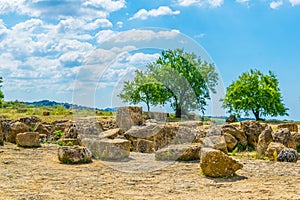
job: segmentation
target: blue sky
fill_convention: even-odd
[[[223,85],[218,89],[221,96],[226,87],[242,73],[253,68],[266,72],[271,69],[278,77],[285,105],[290,109],[288,119],[300,120],[300,90],[297,83],[299,79],[300,69],[300,0],[279,0],[275,1],[263,0],[165,0],[158,1],[150,0],[127,1],[122,0],[0,0],[0,73],[4,81],[2,89],[5,95],[5,100],[33,101],[47,99],[64,102],[70,102],[101,107],[119,106],[120,102],[116,96],[124,80],[131,79],[134,68],[142,68],[147,63],[156,60],[162,48],[183,47],[191,51],[195,50],[200,55],[206,57],[208,61],[214,62],[219,71]],[[225,111],[212,112],[210,107],[207,113],[220,114]],[[218,97],[213,97],[215,103]]]

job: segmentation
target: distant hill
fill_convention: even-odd
[[[72,109],[85,110],[93,110],[96,108],[93,108],[85,106],[78,105],[67,103],[61,103],[53,101],[47,100],[40,100],[42,101],[28,102],[23,102],[28,106],[33,106],[38,107],[47,106],[51,107],[58,106],[62,106],[66,108],[67,109],[74,108]]]
[[[64,103],[47,100],[40,100],[42,101],[28,102],[23,102],[28,106],[42,107],[45,106],[53,107],[56,106],[62,106],[66,108],[66,109],[70,109],[70,108],[78,110],[96,110],[108,112],[116,112],[118,108],[119,107],[107,108],[102,109],[98,108],[95,108],[79,105],[67,103]]]

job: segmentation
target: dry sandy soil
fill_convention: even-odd
[[[95,161],[91,164],[77,165],[68,165],[60,164],[57,158],[57,145],[44,145],[40,148],[36,149],[27,149],[19,148],[12,144],[7,144],[0,148],[0,199],[127,199],[203,199],[207,200],[214,199],[300,199],[300,161],[297,163],[283,163],[260,160],[256,160],[248,158],[240,158],[239,161],[244,164],[244,168],[238,171],[236,177],[229,179],[213,179],[202,176],[199,167],[199,161],[195,162],[162,162],[154,161],[153,155],[132,154],[131,159],[123,162],[109,162]]]

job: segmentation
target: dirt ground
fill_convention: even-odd
[[[282,163],[263,160],[256,160],[248,158],[240,158],[239,161],[244,164],[244,168],[238,171],[236,177],[229,179],[213,179],[205,177],[200,173],[199,162],[163,162],[155,161],[153,155],[149,154],[132,154],[130,160],[119,162],[109,162],[95,161],[91,164],[77,165],[68,165],[60,164],[57,158],[57,145],[44,145],[40,148],[34,149],[29,149],[19,148],[12,144],[7,144],[0,148],[0,199],[113,199],[196,199],[232,199],[300,199],[300,160],[296,163]]]

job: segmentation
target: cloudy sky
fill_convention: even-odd
[[[300,90],[297,84],[300,71],[300,0],[172,0],[57,0],[0,0],[0,74],[4,81],[2,89],[5,95],[5,100],[35,101],[45,99],[89,105],[94,105],[101,108],[119,105],[119,101],[116,97],[124,80],[130,79],[135,68],[143,68],[145,64],[156,60],[162,49],[180,47],[195,52],[205,60],[215,63],[220,74],[223,85],[218,89],[221,96],[224,89],[243,72],[255,68],[265,72],[272,69],[278,77],[285,104],[289,109],[290,119],[300,120]],[[214,97],[216,103],[219,97]]]

